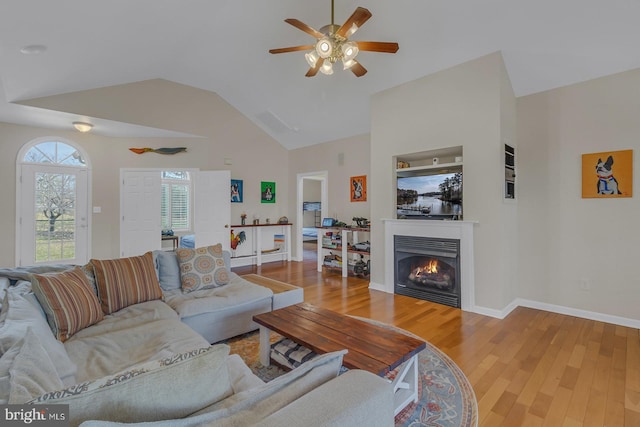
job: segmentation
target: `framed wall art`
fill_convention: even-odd
[[[623,150],[585,154],[582,155],[582,198],[623,198],[632,197],[633,173],[633,150]]]
[[[354,176],[350,178],[350,198],[351,202],[362,202],[367,200],[367,178],[365,174],[361,176]]]
[[[276,203],[276,182],[269,182],[261,181],[261,203]]]
[[[243,203],[243,181],[236,179],[231,179],[230,194],[232,203]]]

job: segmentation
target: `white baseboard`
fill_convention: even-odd
[[[485,307],[479,306],[472,306],[470,310],[475,313],[484,315],[500,319],[503,319],[516,308],[518,307],[517,300],[514,300],[503,309],[501,310],[493,309]]]
[[[607,323],[633,328],[640,329],[640,320],[590,311],[563,306],[520,298],[516,298],[502,310],[498,310],[479,306],[474,306],[471,311],[480,314],[496,318],[503,319],[516,308],[519,306],[541,310],[566,315]]]
[[[371,289],[384,292],[387,293],[392,293],[394,292],[389,292],[384,285],[378,283],[372,282],[370,282],[369,285],[369,289]]]

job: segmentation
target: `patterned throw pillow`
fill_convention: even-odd
[[[49,324],[57,339],[64,342],[77,332],[103,319],[103,314],[100,308],[100,304],[96,296],[93,292],[85,274],[79,266],[71,270],[59,273],[41,274],[33,274],[32,279],[33,291],[44,310]]]
[[[131,305],[143,302],[162,298],[162,291],[159,285],[154,265],[152,251],[140,256],[109,260],[98,260],[94,259],[90,261],[93,267],[103,312],[108,315]]]
[[[183,292],[190,292],[202,289],[207,289],[221,286],[230,282],[229,273],[225,265],[223,257],[222,245],[218,244],[213,246],[203,247],[195,249],[183,248],[178,249],[176,253],[180,267],[181,280]]]

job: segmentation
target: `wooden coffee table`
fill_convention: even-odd
[[[260,361],[265,367],[270,365],[270,331],[276,332],[318,353],[325,353],[345,349],[349,350],[343,359],[343,366],[352,369],[363,369],[383,377],[402,364],[401,368],[392,381],[395,398],[395,415],[411,402],[418,400],[418,353],[426,347],[426,342],[397,331],[305,303],[301,303],[254,316],[253,320],[260,326]]]

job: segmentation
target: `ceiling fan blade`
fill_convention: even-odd
[[[305,77],[311,77],[315,76],[324,62],[324,60],[318,60],[316,63],[315,67],[311,67],[305,75]]]
[[[367,8],[358,7],[354,12],[337,31],[336,34],[337,35],[344,38],[348,38],[372,16],[371,12]]]
[[[313,45],[302,45],[300,46],[289,47],[283,48],[271,49],[270,48],[269,53],[274,54],[284,53],[297,51],[308,50],[314,49],[316,47]]]
[[[319,39],[325,36],[324,34],[316,30],[304,23],[296,19],[290,18],[284,20],[286,22],[293,26],[297,28],[318,39]]]
[[[395,53],[398,51],[399,47],[398,43],[392,42],[382,42],[360,41],[356,41],[357,44],[360,51],[367,51],[387,53]]]
[[[350,70],[357,76],[355,77],[360,77],[367,73],[367,71],[359,62],[355,61],[354,60],[355,64],[354,65],[350,67]]]

